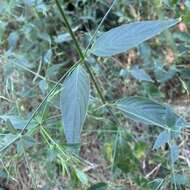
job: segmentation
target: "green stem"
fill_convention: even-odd
[[[106,104],[106,100],[105,100],[97,83],[92,72],[91,71],[89,66],[85,61],[85,57],[87,53],[88,49],[88,48],[85,50],[85,54],[84,55],[73,32],[68,21],[64,12],[58,0],[55,0],[56,3],[63,18],[67,28],[74,42],[78,53],[80,57],[80,60],[71,67],[60,79],[54,86],[51,90],[42,101],[38,106],[31,116],[30,118],[20,133],[9,143],[1,149],[0,148],[0,152],[4,151],[6,149],[11,145],[21,138],[25,131],[28,127],[31,122],[39,111],[43,105],[49,97],[59,85],[64,78],[79,64],[82,62],[83,62],[91,78],[100,97],[103,104]],[[109,12],[113,6],[114,3],[115,5],[116,0],[114,2],[108,11],[106,15],[102,20],[91,41],[93,41],[94,38],[100,26],[103,22]],[[106,106],[108,110],[114,119],[115,122],[119,123],[116,116],[115,116],[110,108],[111,107]],[[88,47],[91,45],[89,43],[89,45]]]
[[[61,4],[60,6],[59,0],[55,0],[57,6],[63,19],[66,26],[73,40],[77,51],[81,59],[84,64],[87,71],[90,76],[91,79],[101,100],[103,104],[107,104],[107,103],[102,93],[100,88],[99,87],[98,83],[97,83],[95,78],[91,70],[89,65],[85,62],[85,60],[87,53],[88,49],[86,49],[84,55],[75,36],[65,14],[64,9],[62,9]],[[111,115],[114,123],[121,125],[120,124],[120,123],[116,116],[114,114],[109,106],[106,106],[107,109]],[[97,32],[97,29],[96,31],[92,40],[93,40]],[[103,22],[106,17],[104,17],[101,23],[103,23]],[[106,15],[107,17],[107,15],[111,9],[110,9],[109,9]],[[116,0],[115,0],[111,7],[112,8]],[[101,25],[99,25],[98,30],[100,26]]]
[[[95,78],[89,66],[85,61],[85,56],[82,51],[76,38],[74,33],[73,32],[69,23],[66,16],[64,11],[61,6],[59,0],[55,0],[57,6],[63,19],[65,24],[67,28],[69,33],[70,33],[71,37],[73,40],[76,47],[76,49],[81,59],[84,64],[86,69],[89,74],[91,79],[92,79],[93,84],[94,84],[97,91],[100,97],[103,104],[107,103],[106,102],[102,94],[98,84],[97,83]]]
[[[74,34],[70,25],[64,12],[64,11],[61,6],[59,0],[55,0],[56,4],[63,19],[68,30],[68,31],[70,34],[73,40],[76,47],[78,53],[81,59],[84,60],[85,58],[82,52],[82,50],[81,50],[77,40],[75,37],[75,34]]]

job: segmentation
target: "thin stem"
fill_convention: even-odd
[[[43,126],[41,124],[40,128],[41,126],[41,131],[43,135],[44,138],[45,136],[46,141],[47,141],[49,146],[51,146],[51,145],[48,141],[49,140],[52,144],[53,145],[58,149],[56,150],[59,150],[61,154],[65,156],[65,158],[68,162],[71,158],[71,155],[69,155],[68,157],[67,152],[64,152],[61,146],[54,141],[53,139]],[[72,158],[77,162],[83,162],[83,163],[91,166],[93,165],[94,167],[94,164],[93,164],[88,161],[83,159],[77,155],[76,154],[72,154]]]
[[[21,135],[19,133],[18,136],[17,136],[11,141],[7,144],[6,143],[6,147],[5,145],[4,147],[0,149],[0,153],[1,152],[7,149],[7,148],[18,140],[20,139]]]
[[[99,30],[106,18],[113,7],[117,1],[118,0],[114,0],[111,5],[110,7],[102,19],[94,33],[90,40],[90,41],[85,50],[84,56],[85,54],[85,57],[91,45],[92,43],[93,45],[93,42]]]
[[[85,62],[85,57],[86,59],[87,50],[85,51],[86,53],[83,54],[83,53],[76,38],[68,21],[64,11],[61,6],[58,0],[55,0],[57,6],[63,19],[68,30],[73,40],[76,47],[78,53],[87,70],[88,74],[89,74],[92,81],[101,100],[103,104],[106,104],[106,101],[96,80],[91,70],[89,65]],[[106,106],[107,109],[111,115],[113,119],[113,123],[114,122],[120,125],[120,123],[117,118],[114,114],[109,106]],[[96,32],[92,40],[93,40],[98,30],[97,29]],[[101,23],[102,24],[104,20],[106,17],[104,17]],[[108,14],[111,9],[109,9],[107,14],[106,15]],[[113,5],[113,3],[111,7],[112,9]],[[99,29],[100,25],[99,25],[98,29]],[[115,4],[116,0],[114,2]]]
[[[94,84],[97,91],[104,105],[106,102],[103,96],[98,84],[97,83],[95,78],[94,77],[93,73],[92,73],[90,68],[88,64],[85,61],[85,56],[82,51],[76,38],[68,21],[63,9],[62,8],[59,1],[57,0],[55,0],[57,6],[64,21],[69,33],[70,33],[71,36],[73,40],[76,47],[76,49],[81,59],[84,64],[86,69],[89,74],[91,79],[92,79],[93,84]]]
[[[82,52],[82,50],[81,50],[77,40],[75,37],[75,34],[74,34],[70,25],[64,12],[64,11],[61,6],[59,0],[55,0],[57,6],[62,17],[69,32],[73,40],[76,47],[78,53],[81,59],[84,60],[85,58]]]
[[[111,169],[113,173],[114,171],[114,165],[116,164],[114,164],[116,156],[117,148],[118,140],[120,136],[121,135],[119,130],[117,128],[116,138],[115,139],[113,153],[112,164]]]

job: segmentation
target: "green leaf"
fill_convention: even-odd
[[[116,108],[123,112],[125,116],[135,121],[147,124],[154,125],[164,128],[172,128],[171,126],[168,126],[167,110],[167,106],[164,106],[158,103],[146,98],[140,97],[128,97],[118,101],[116,104]],[[173,113],[172,117],[175,117],[175,121],[176,126],[174,126],[173,125],[173,129],[178,130],[186,126],[186,121],[180,117],[174,112]]]
[[[24,150],[27,150],[37,144],[36,140],[32,137],[28,136],[23,136],[18,142],[17,140],[16,147],[17,153],[23,153]]]
[[[121,53],[125,52],[128,50],[137,46],[143,42],[159,34],[165,30],[177,24],[180,20],[178,19],[172,19],[168,20],[159,20],[141,21],[137,21],[129,24],[125,24],[118,27],[112,29],[107,32],[103,33],[96,41],[93,47],[92,52],[94,55],[101,56],[112,56]]]
[[[162,146],[166,144],[170,139],[170,133],[168,131],[164,131],[160,133],[156,140],[154,144],[153,149],[158,149]]]
[[[9,48],[15,48],[18,40],[19,38],[18,32],[13,32],[9,34],[8,39],[8,44]]]
[[[140,81],[144,81],[153,82],[153,81],[147,73],[142,69],[137,67],[133,67],[130,71],[130,74],[135,78]]]
[[[62,118],[64,126],[64,131],[66,138],[68,144],[76,144],[80,143],[80,137],[81,129],[85,119],[87,111],[88,101],[89,103],[90,88],[90,84],[88,76],[84,69],[79,65],[66,79],[63,84],[63,86],[60,97],[60,105],[62,114]]]
[[[158,82],[163,83],[167,82],[167,81],[172,79],[177,73],[176,69],[174,67],[169,69],[167,72],[163,67],[163,66],[158,65],[160,64],[155,64],[155,68],[154,71],[156,79]]]
[[[47,69],[46,76],[47,77],[51,79],[55,79],[61,68],[62,66],[63,68],[63,63],[59,64],[55,64],[51,66]]]
[[[152,83],[142,83],[141,86],[144,96],[153,97],[160,97],[158,98],[164,97],[164,94],[159,90],[158,86],[157,86]]]
[[[0,115],[0,121],[1,119],[9,124],[10,122],[12,126],[16,129],[22,130],[25,126],[27,124],[28,120],[21,119],[19,116],[11,115]],[[32,126],[36,126],[37,124],[37,122],[36,121],[32,121],[31,124]]]
[[[139,52],[142,59],[143,59],[144,65],[147,65],[145,66],[152,64],[152,61],[151,48],[148,43],[142,43],[139,47]]]
[[[178,159],[179,155],[179,147],[175,144],[173,144],[170,149],[170,154],[172,166]]]
[[[169,125],[169,128],[174,128],[176,123],[176,114],[172,111],[170,107],[167,106],[166,109],[166,122],[168,127]]]

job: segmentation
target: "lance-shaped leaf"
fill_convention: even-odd
[[[141,43],[159,34],[165,30],[177,24],[180,20],[181,19],[171,19],[167,20],[159,20],[141,21],[137,21],[129,24],[125,24],[118,27],[112,29],[102,34],[96,41],[92,49],[92,53],[95,55],[100,56],[110,56],[125,52],[128,50],[137,46]]]
[[[66,139],[68,144],[75,144],[80,143],[80,139],[81,129],[84,122],[87,111],[88,102],[89,100],[90,88],[90,84],[88,76],[85,70],[79,65],[65,80],[63,84],[63,86],[60,97],[60,105],[62,114],[62,118],[64,126],[64,131]]]
[[[189,125],[186,121],[171,110],[170,111],[170,115],[166,114],[168,113],[168,107],[160,104],[149,99],[141,97],[128,97],[118,101],[116,104],[116,108],[122,111],[126,117],[127,117],[138,122],[159,126],[165,128],[176,130],[180,130],[182,128],[188,127]],[[168,122],[169,118],[167,117],[171,117],[171,113],[172,115],[172,120],[176,120],[173,122],[173,126],[169,125]]]
[[[179,147],[175,144],[173,144],[170,149],[170,154],[172,166],[178,159],[179,155]]]
[[[130,74],[135,78],[140,81],[144,81],[153,82],[153,81],[149,75],[145,72],[146,71],[142,69],[136,66],[137,67],[133,67],[130,71]]]
[[[157,149],[164,145],[169,141],[171,137],[169,136],[171,136],[169,131],[164,131],[160,133],[156,140],[154,144],[153,149]]]

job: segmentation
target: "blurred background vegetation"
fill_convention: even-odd
[[[141,190],[145,189],[158,190],[172,190],[174,180],[171,176],[171,171],[175,172],[177,189],[190,189],[190,149],[188,131],[184,132],[179,138],[180,156],[175,167],[175,171],[172,170],[168,157],[168,147],[166,146],[156,151],[151,149],[157,136],[161,132],[159,128],[145,126],[126,120],[118,113],[117,115],[121,122],[120,129],[111,121],[110,116],[97,97],[96,92],[92,88],[87,118],[82,134],[81,150],[79,156],[68,154],[61,119],[59,103],[60,87],[49,98],[30,125],[25,135],[13,145],[2,151],[0,155],[0,189],[20,190],[39,189],[43,190],[74,189],[102,190],[106,189],[119,190]],[[66,29],[54,0],[0,0],[0,145],[0,149],[13,140],[17,134],[27,122],[32,113],[58,80],[79,58],[76,52],[70,36]],[[189,65],[190,55],[189,49],[190,45],[190,0],[118,0],[106,18],[98,34],[121,24],[139,20],[152,20],[183,17],[183,21],[174,28],[124,54],[110,58],[96,58],[90,54],[87,60],[101,85],[101,89],[107,100],[111,101],[129,95],[140,95],[154,99],[160,102],[169,103],[175,111],[189,119],[189,90],[190,69]],[[87,46],[89,41],[101,20],[111,5],[113,0],[59,0],[66,13],[73,30],[83,50]]]

